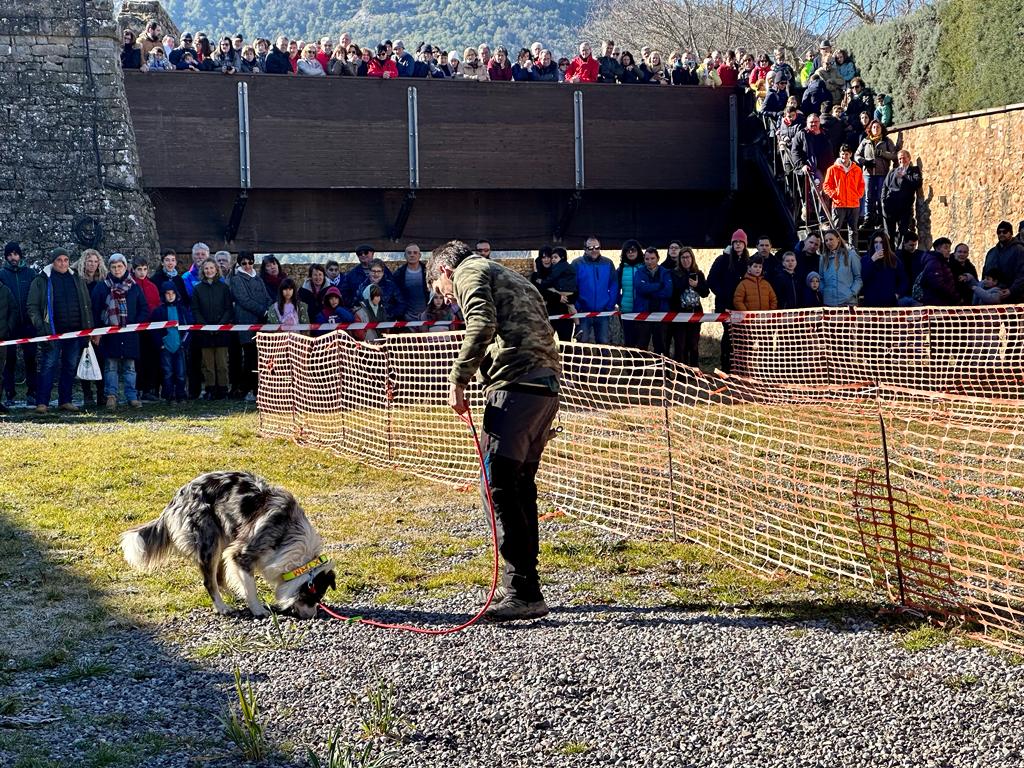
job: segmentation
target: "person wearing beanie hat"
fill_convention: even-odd
[[[90,298],[84,281],[70,266],[70,257],[67,248],[54,248],[50,253],[50,262],[32,282],[28,298],[28,314],[35,333],[39,335],[59,334],[91,329],[93,325],[93,316]],[[55,379],[58,386],[58,402],[60,410],[73,412],[80,410],[72,403],[73,387],[82,347],[82,339],[73,338],[40,343],[40,360],[36,388],[36,413],[46,414]]]
[[[824,302],[821,290],[821,277],[819,273],[815,271],[810,271],[805,279],[805,289],[804,294],[803,307],[810,308],[823,306]]]
[[[144,322],[149,318],[149,309],[142,291],[129,271],[127,258],[123,254],[115,253],[108,258],[108,275],[92,289],[92,303],[95,327],[119,327]],[[120,333],[101,336],[99,348],[103,358],[104,390],[107,410],[115,410],[118,402],[119,379],[123,377],[125,398],[132,408],[141,408],[142,404],[138,396],[136,364],[141,355],[140,333]]]
[[[176,326],[152,332],[159,350],[163,389],[162,396],[169,405],[173,402],[181,403],[187,401],[187,389],[185,343],[187,335],[179,331]],[[177,283],[173,280],[167,278],[160,286],[161,305],[155,310],[150,318],[152,322],[172,321],[184,326],[192,322],[191,314]]]
[[[141,354],[138,367],[138,386],[141,401],[157,401],[161,380],[160,373],[159,350],[153,333],[142,333],[140,337]],[[150,315],[161,305],[159,287],[150,277],[150,265],[146,256],[138,255],[132,261],[132,276],[142,292]]]
[[[4,246],[4,260],[0,270],[0,283],[10,291],[15,313],[14,327],[10,330],[10,338],[22,338],[36,335],[28,315],[28,297],[32,283],[36,276],[36,272],[23,263],[23,251],[19,242],[11,241]],[[25,344],[7,348],[6,361],[2,366],[3,404],[8,407],[14,405],[17,358],[18,350],[22,353],[26,382],[26,404],[33,407],[36,405],[35,396],[37,373],[37,344]],[[0,360],[4,356],[0,352]]]
[[[746,275],[749,258],[748,239],[744,229],[737,229],[732,235],[730,245],[726,247],[713,263],[707,277],[707,285],[715,295],[715,311],[721,313],[735,309],[734,300],[737,288]],[[720,366],[723,371],[730,372],[731,364],[731,337],[729,323],[723,325],[723,334],[721,342]]]

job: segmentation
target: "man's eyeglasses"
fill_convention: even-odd
[[[238,262],[240,266],[254,265],[255,262],[251,260],[241,260]]]
[[[370,274],[372,274],[383,275],[383,271],[378,269],[370,270]]]
[[[600,250],[600,246],[586,246],[585,249],[587,251],[598,251]]]

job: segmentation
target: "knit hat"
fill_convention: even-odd
[[[58,257],[62,255],[68,257],[70,260],[70,254],[67,248],[57,246],[49,252],[48,257],[50,263],[53,263]]]
[[[748,244],[748,238],[746,233],[741,229],[737,229],[732,235],[730,242],[734,242],[739,241],[743,242],[744,244]]]
[[[341,291],[335,286],[330,286],[325,292],[323,296],[323,303],[326,304],[327,297],[332,296],[337,296],[340,302],[342,298]]]
[[[805,281],[807,286],[810,287],[811,281],[813,279],[818,279],[820,282],[821,278],[817,272],[812,271],[806,276]]]
[[[12,253],[16,253],[23,256],[23,251],[19,242],[11,241],[4,246],[3,254],[5,259]]]
[[[108,268],[117,262],[123,263],[127,268],[128,264],[127,259],[123,254],[119,253],[112,253],[108,259],[107,264]]]
[[[173,291],[177,295],[177,287],[173,281],[168,280],[161,284],[160,289],[161,294],[165,294],[169,291]]]

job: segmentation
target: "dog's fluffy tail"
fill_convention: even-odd
[[[167,527],[162,517],[148,523],[129,530],[120,535],[120,543],[126,561],[135,568],[142,570],[148,570],[163,563],[172,553],[174,545]]]

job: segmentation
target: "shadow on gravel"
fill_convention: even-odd
[[[217,716],[223,713],[228,698],[224,691],[233,681],[226,676],[203,671],[146,631],[132,628],[133,620],[107,608],[110,598],[68,567],[84,556],[57,532],[37,535],[14,522],[11,498],[0,498],[0,583],[3,587],[4,605],[0,622],[0,765],[42,768],[80,764],[84,766],[141,766],[169,755],[179,757],[173,764],[185,764],[187,755],[206,765],[235,764],[226,746]]]
[[[600,604],[553,605],[549,615],[543,619],[527,622],[513,622],[501,625],[501,629],[526,630],[539,624],[549,627],[570,626],[642,626],[646,627],[710,625],[729,627],[756,627],[772,624],[803,626],[810,624],[838,633],[857,632],[889,623],[898,624],[898,619],[878,614],[883,606],[877,603],[855,600],[824,602],[809,600],[793,600],[724,607],[716,602],[638,606]],[[392,623],[405,623],[427,627],[442,627],[458,625],[470,619],[475,614],[414,610],[371,610],[335,605],[330,608],[340,614],[354,619],[363,618]],[[318,619],[333,622],[338,620],[321,613]]]

